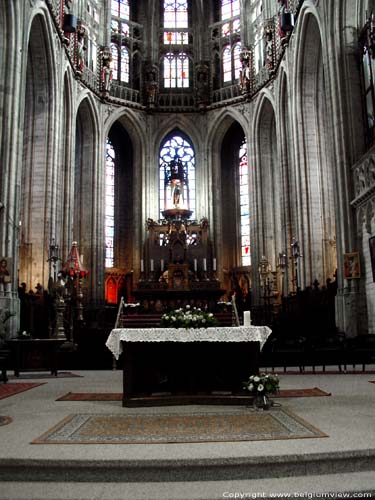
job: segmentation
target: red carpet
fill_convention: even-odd
[[[9,375],[9,379],[15,380],[24,379],[48,379],[65,378],[78,377],[82,377],[82,375],[78,375],[71,372],[66,372],[62,371],[57,373],[57,375],[56,375],[49,373],[21,373],[18,377],[14,375]]]
[[[56,401],[122,401],[122,393],[74,393],[70,392],[58,398]],[[324,391],[318,388],[309,388],[307,389],[290,389],[280,390],[278,394],[270,396],[273,398],[300,397],[307,397],[330,396],[331,394]]]
[[[43,383],[6,383],[0,385],[0,399],[3,399],[8,397],[28,390],[33,388],[45,384]]]

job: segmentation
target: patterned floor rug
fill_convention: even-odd
[[[71,415],[61,421],[54,427],[30,443],[33,444],[141,444],[245,441],[276,440],[329,437],[321,431],[288,410],[280,408],[273,408],[269,411],[256,411],[247,408],[216,412],[197,412],[186,414],[166,412],[149,415],[140,414],[136,415],[119,415],[77,414]]]
[[[70,392],[58,398],[56,401],[122,401],[122,393],[74,393]],[[327,396],[332,395],[316,387],[315,388],[299,389],[290,389],[280,390],[278,394],[271,397],[273,398],[298,397],[308,397]]]
[[[0,385],[0,399],[3,399],[11,396],[28,390],[39,386],[45,384],[43,383],[5,383]]]

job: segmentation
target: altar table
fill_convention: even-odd
[[[259,372],[259,353],[271,332],[267,326],[241,326],[239,327],[212,327],[205,329],[148,328],[144,329],[115,329],[111,331],[106,343],[116,359],[123,353],[123,406],[141,406],[158,404],[207,403],[223,402],[224,399],[235,402],[234,396],[243,393],[242,384],[250,375]]]

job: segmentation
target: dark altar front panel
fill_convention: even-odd
[[[207,403],[233,402],[238,401],[238,396],[247,400],[247,394],[243,391],[242,382],[248,379],[249,375],[259,372],[259,342],[123,342],[123,406],[142,406],[160,404]]]

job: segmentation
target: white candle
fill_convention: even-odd
[[[213,271],[216,271],[216,258],[213,258]]]
[[[142,258],[140,264],[141,268],[141,272],[144,272],[144,262]]]
[[[150,259],[150,271],[153,272],[154,270],[154,260],[152,259]]]
[[[244,326],[250,326],[251,324],[251,316],[250,311],[244,311],[243,316],[243,322]]]
[[[161,272],[165,271],[164,270],[164,259],[161,259],[160,265],[161,267]]]
[[[206,271],[207,271],[207,261],[205,257],[203,260],[203,270]]]
[[[195,257],[194,262],[194,270],[196,273],[197,269],[197,260]]]

